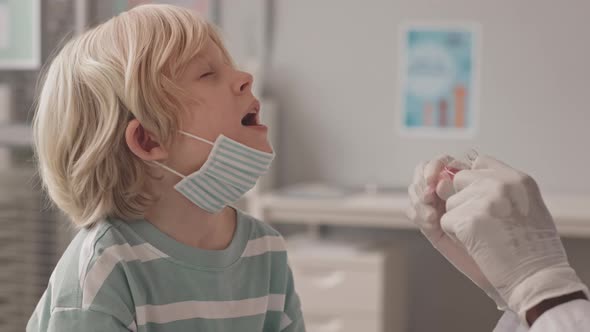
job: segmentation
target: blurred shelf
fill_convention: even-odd
[[[28,147],[32,146],[33,142],[32,137],[32,129],[29,125],[25,124],[0,124],[0,147]]]
[[[370,194],[366,193],[355,194],[338,198],[313,198],[290,197],[283,194],[271,193],[261,196],[259,202],[264,220],[274,223],[283,223],[313,225],[331,225],[378,228],[395,229],[416,229],[415,225],[406,217],[405,212],[410,200],[404,192],[383,194],[379,193]],[[564,236],[577,237],[590,237],[590,196],[572,195],[545,195],[545,201],[555,220],[559,233]]]
[[[545,202],[555,221],[557,228],[561,235],[573,237],[586,237],[590,238],[590,196],[586,195],[561,195],[549,194],[544,196]]]
[[[409,204],[409,200],[404,194],[358,194],[337,198],[311,198],[291,197],[279,194],[269,193],[260,198],[264,219],[273,222],[282,222],[289,223],[341,225],[346,226],[369,227],[404,229],[415,229],[414,225],[405,215],[405,207]]]

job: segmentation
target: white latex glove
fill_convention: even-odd
[[[411,202],[407,215],[419,228],[432,245],[456,268],[470,279],[490,297],[495,301],[499,309],[504,310],[507,306],[493,286],[486,278],[476,263],[463,246],[449,237],[443,230],[441,226],[441,218],[445,211],[445,203],[436,193],[444,197],[453,193],[452,187],[449,175],[441,174],[445,166],[451,163],[455,164],[458,162],[447,156],[443,156],[428,163],[421,163],[416,168],[413,181],[408,190]],[[458,167],[466,168],[465,164]]]
[[[587,288],[580,280],[569,264],[561,241],[552,218],[542,199],[538,186],[531,177],[489,157],[480,157],[475,160],[472,169],[459,172],[454,178],[453,184],[457,193],[451,196],[446,203],[447,212],[441,219],[442,228],[446,233],[451,234],[460,241],[485,275],[511,309],[519,315],[523,321],[527,310],[544,300],[579,291],[587,292]]]

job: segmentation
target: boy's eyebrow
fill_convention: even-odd
[[[201,55],[197,55],[189,64],[190,69],[191,68],[202,69],[209,67],[207,59],[205,58]]]
[[[213,62],[219,59],[224,62],[226,61],[225,57],[220,47],[215,44],[215,50],[212,52],[210,51],[206,53],[205,50],[195,56],[188,64],[187,69],[191,68],[193,70],[203,70],[207,69],[211,66],[211,62]]]
[[[202,56],[196,56],[188,62],[184,67],[183,71],[179,77],[180,80],[191,80],[191,78],[195,75],[196,75],[201,71],[207,68],[207,64],[205,58],[204,60]]]

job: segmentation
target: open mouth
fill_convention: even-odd
[[[258,119],[258,114],[256,113],[248,113],[247,115],[243,117],[241,123],[245,126],[255,126],[259,124]]]
[[[244,126],[258,126],[260,123],[258,113],[259,115],[260,106],[259,104],[256,100],[250,107],[249,112],[242,118],[241,123]]]

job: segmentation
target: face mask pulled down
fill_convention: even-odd
[[[219,136],[214,143],[186,132],[180,131],[183,135],[203,142],[212,145],[213,147],[206,161],[200,169],[187,176],[180,173],[159,162],[153,162],[183,179],[173,187],[191,202],[210,213],[217,213],[230,204],[234,203],[255,186],[259,178],[268,172],[275,154],[261,151],[247,146],[223,135]]]

